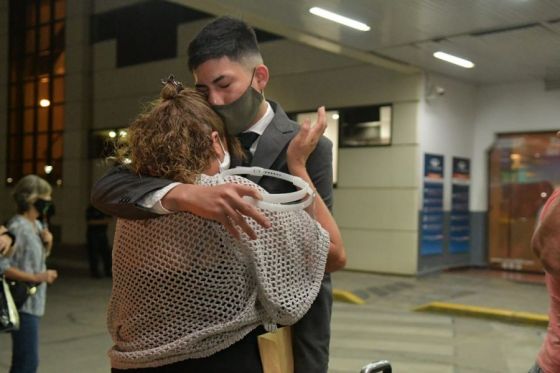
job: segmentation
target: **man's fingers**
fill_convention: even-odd
[[[317,121],[316,126],[324,127],[325,128],[327,127],[326,114],[325,108],[326,107],[322,106],[318,108],[317,113]]]
[[[237,210],[241,214],[250,218],[257,222],[260,225],[265,228],[269,228],[271,225],[270,221],[258,210],[250,203],[243,199],[241,199],[232,201],[233,208]],[[255,189],[245,185],[236,185],[238,195],[242,197],[246,196],[251,197],[257,200],[262,200],[261,194]]]
[[[326,107],[322,106],[318,109],[317,114],[317,120],[316,125],[312,127],[314,134],[319,134],[319,136],[323,134],[327,128],[327,124],[325,108]]]
[[[248,196],[258,200],[262,200],[262,196],[258,190],[247,185],[235,184],[230,184],[234,187],[236,195],[240,196],[241,197]]]
[[[256,239],[257,235],[246,219],[248,218],[252,219],[258,224],[265,228],[271,227],[270,222],[266,216],[257,209],[247,200],[242,197],[250,197],[256,200],[262,200],[262,196],[258,190],[247,185],[232,184],[224,185],[214,211],[209,217],[221,223],[232,236],[237,239],[241,239],[240,231],[244,232],[252,239]]]
[[[300,126],[300,129],[292,141],[297,141],[299,138],[299,141],[306,139],[309,133],[310,127],[311,129],[311,124],[310,120],[306,118]]]
[[[251,227],[247,222],[243,215],[241,215],[238,211],[234,211],[236,212],[233,212],[233,216],[230,216],[230,219],[234,221],[234,222],[237,226],[238,227],[249,236],[251,240],[257,239],[257,235]]]
[[[233,226],[230,220],[227,216],[224,215],[224,218],[220,222],[233,237],[238,240],[240,239],[240,234],[238,230]]]
[[[261,226],[265,228],[270,228],[271,224],[268,218],[262,213],[252,205],[248,203],[243,203],[238,206],[239,213],[252,219]]]
[[[244,232],[252,239],[256,239],[256,234],[246,221],[244,217],[237,211],[233,209],[226,205],[225,209],[225,213],[230,223],[237,233],[235,236],[238,239],[240,239],[240,235],[237,229],[238,227]]]

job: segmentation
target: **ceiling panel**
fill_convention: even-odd
[[[297,74],[309,72],[336,69],[344,67],[354,66],[362,64],[350,58],[316,49],[306,45],[283,39],[261,44],[260,49],[266,64],[271,72],[275,76]]]
[[[543,78],[555,71],[560,62],[560,0],[337,0],[168,0],[188,6],[194,6],[216,14],[227,14],[258,22],[261,29],[266,24],[270,27],[267,31],[278,33],[289,39],[296,40],[306,36],[313,36],[315,41],[326,40],[340,46],[340,51],[333,47],[326,49],[343,57],[348,57],[348,48],[364,53],[384,56],[425,69],[481,84],[533,78]],[[372,29],[368,32],[358,32],[309,14],[308,9],[314,6],[319,6],[357,19],[370,25]],[[431,53],[440,49],[472,60],[477,64],[474,69],[466,70],[435,59]],[[316,60],[308,49],[297,57],[296,71],[304,71],[314,65],[305,63],[305,59]],[[268,64],[285,59],[285,53],[269,50]],[[326,65],[344,63],[344,59],[326,58]],[[370,62],[363,55],[355,54],[361,62],[377,64],[373,58]]]
[[[234,15],[242,16],[246,13],[258,14],[315,35],[339,41],[351,46],[367,50],[404,44],[428,39],[515,26],[549,20],[560,19],[560,1],[554,0],[354,0],[350,1],[330,0],[228,0],[227,3]],[[370,25],[373,30],[365,33],[354,31],[317,17],[308,13],[308,9],[314,6],[320,6],[360,20]]]
[[[534,78],[542,78],[554,70],[554,66],[560,66],[560,37],[554,33],[542,27],[538,26],[520,30],[481,36],[459,36],[437,42],[427,42],[384,50],[383,53],[394,58],[412,63],[414,61],[428,70],[443,73],[479,83],[489,83],[524,80]],[[433,58],[432,53],[438,50],[442,50],[460,56],[467,57],[475,63],[476,67],[472,69],[464,69]]]

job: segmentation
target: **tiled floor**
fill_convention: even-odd
[[[356,292],[368,302],[361,306],[336,302],[333,311],[330,373],[359,372],[361,366],[372,360],[391,359],[395,373],[448,373],[491,373],[526,372],[533,361],[545,332],[544,328],[510,324],[496,321],[411,312],[413,307],[432,301],[443,301],[534,312],[546,313],[547,299],[545,287],[539,284],[529,284],[491,274],[466,271],[445,273],[418,278],[347,272],[336,273],[333,277],[335,287]],[[41,373],[93,373],[110,371],[105,352],[111,343],[105,329],[105,308],[110,292],[111,281],[107,279],[93,280],[75,271],[62,271],[59,281],[49,289],[47,312],[41,324]],[[10,358],[10,336],[0,334],[0,372],[7,372]]]
[[[335,303],[332,326],[331,373],[358,372],[356,368],[369,360],[389,359],[393,364],[393,372],[436,373],[487,373],[526,372],[532,364],[546,330],[542,327],[511,324],[498,321],[453,316],[417,313],[409,311],[418,305],[433,301],[440,301],[542,313],[546,313],[547,303],[546,289],[542,284],[538,285],[522,283],[503,278],[489,271],[467,271],[436,274],[417,279],[413,278],[346,272],[335,274],[335,286],[353,291],[366,299],[366,306]]]

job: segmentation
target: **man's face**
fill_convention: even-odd
[[[238,99],[248,88],[250,83],[258,90],[260,90],[257,83],[254,78],[252,84],[251,79],[254,74],[239,63],[232,61],[227,57],[209,60],[203,63],[193,71],[196,89],[205,95],[210,105],[226,105]]]

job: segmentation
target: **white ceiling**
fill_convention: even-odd
[[[415,72],[417,67],[426,71],[440,73],[478,84],[486,84],[534,79],[560,80],[560,0],[214,0],[170,0],[177,3],[218,15],[226,14],[243,18],[254,26],[306,44],[364,62],[403,72]],[[356,19],[368,24],[372,29],[367,32],[358,32],[312,15],[307,10],[315,5]],[[433,58],[432,53],[440,50],[469,59],[477,65],[472,69],[464,69]]]

